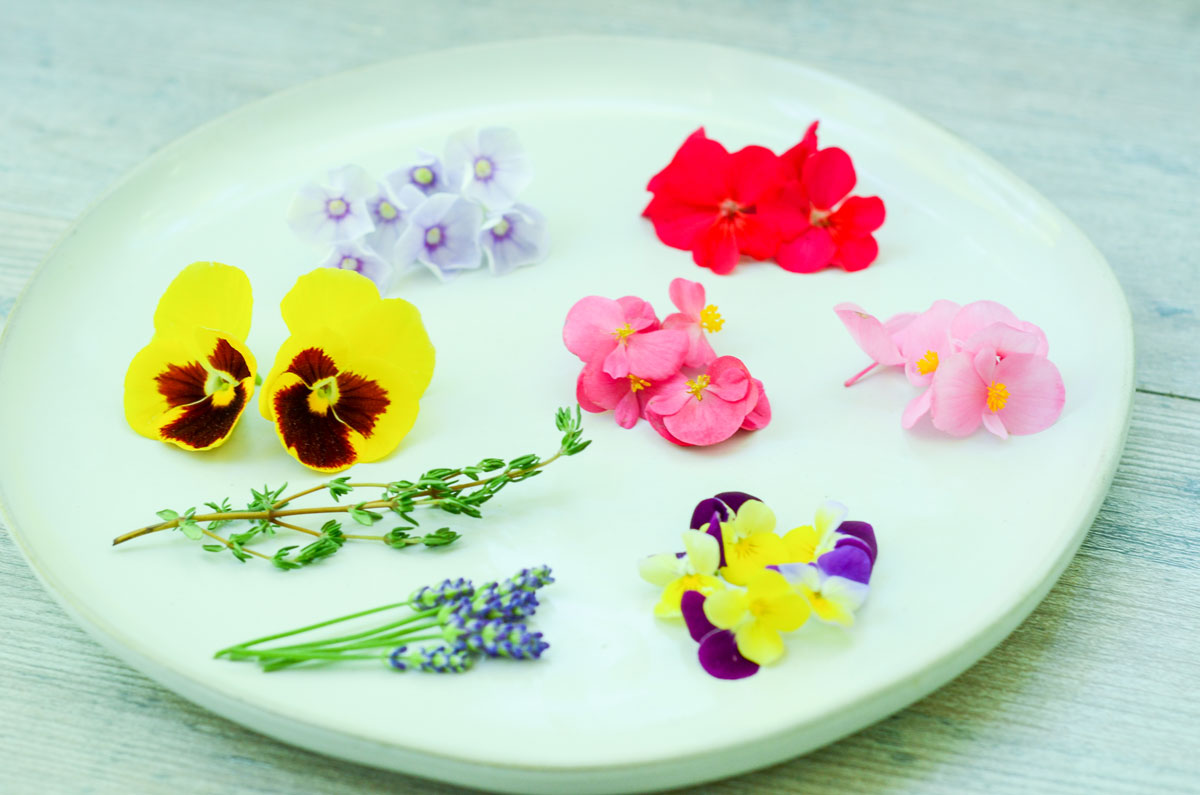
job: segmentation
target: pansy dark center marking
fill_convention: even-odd
[[[334,360],[319,348],[308,348],[297,354],[287,371],[298,376],[302,382],[282,388],[274,395],[274,405],[280,431],[287,446],[295,451],[301,462],[319,469],[338,469],[353,464],[356,455],[348,433],[352,430],[365,437],[370,437],[378,420],[391,403],[387,393],[376,381],[352,372],[340,371]]]
[[[155,379],[159,393],[164,397],[169,408],[185,407],[182,413],[159,431],[163,437],[196,449],[209,447],[227,436],[240,415],[246,403],[246,390],[241,381],[250,377],[250,370],[244,357],[226,340],[221,338],[207,359],[207,365],[197,362],[190,362],[184,365],[169,364]]]

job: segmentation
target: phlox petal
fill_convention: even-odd
[[[547,255],[548,241],[545,217],[537,210],[527,205],[518,203],[507,211],[488,220],[480,232],[480,240],[490,268],[495,275],[504,275],[520,267],[538,263]]]

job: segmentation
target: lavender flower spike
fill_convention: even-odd
[[[366,247],[358,240],[335,243],[335,246],[321,266],[355,271],[372,280],[379,289],[381,293],[385,291],[393,276],[393,266],[371,249]]]
[[[434,155],[423,150],[418,150],[418,157],[415,163],[408,165],[387,174],[385,180],[389,187],[398,195],[404,186],[412,186],[426,196],[444,192],[457,192],[447,182],[441,161]]]
[[[478,268],[482,264],[478,233],[482,220],[482,209],[476,204],[456,195],[443,193],[430,196],[410,214],[409,225],[396,244],[396,261],[402,268],[416,262],[425,266],[446,282],[463,271]]]
[[[361,167],[348,165],[328,172],[328,185],[310,183],[302,187],[293,201],[288,213],[288,223],[297,235],[311,242],[322,243],[336,243],[360,238],[375,229],[367,207],[367,200],[375,193],[376,184]]]
[[[478,134],[463,132],[451,137],[447,142],[445,158],[446,175],[451,188],[459,190],[464,197],[480,202],[491,212],[500,212],[511,207],[517,196],[532,180],[532,168],[515,132],[509,128],[492,127],[480,130]]]
[[[508,210],[489,219],[480,233],[480,241],[486,256],[490,270],[496,275],[504,275],[522,266],[534,264],[540,261],[547,255],[548,243],[545,218],[539,211],[525,204],[517,203]]]

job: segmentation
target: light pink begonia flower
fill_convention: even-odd
[[[913,313],[899,313],[883,323],[856,304],[846,302],[835,305],[834,310],[856,343],[872,360],[872,364],[846,381],[843,385],[850,387],[878,365],[897,366],[905,364],[896,339],[899,333],[910,324],[917,315]]]
[[[687,367],[705,368],[717,357],[705,333],[716,333],[722,329],[724,322],[715,305],[707,304],[705,290],[702,284],[677,277],[670,283],[669,292],[670,300],[680,311],[667,316],[663,322],[663,328],[684,331],[689,335],[689,347],[683,363]]]
[[[932,390],[932,419],[935,427],[954,436],[967,436],[981,424],[998,437],[1036,433],[1053,425],[1060,416],[1065,399],[1065,390],[1058,368],[1046,358],[1030,353],[1013,353],[999,360],[994,349],[984,348],[973,356],[967,353],[956,353],[944,359],[934,376]]]
[[[581,298],[569,311],[563,329],[563,340],[567,348],[585,363],[600,362],[604,372],[613,378],[622,378],[635,374],[644,379],[655,380],[666,378],[678,372],[689,345],[688,334],[677,330],[662,330],[651,306],[641,299],[629,296],[616,300],[595,296]]]
[[[728,439],[742,427],[753,410],[759,407],[760,389],[743,362],[731,355],[716,358],[706,372],[691,380],[665,385],[656,396],[645,405],[645,418],[660,435],[672,442],[685,446],[714,444]],[[751,423],[759,424],[761,415]]]

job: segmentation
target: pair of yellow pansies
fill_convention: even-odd
[[[289,333],[262,385],[259,404],[262,415],[274,423],[282,444],[302,465],[324,472],[334,472],[387,456],[415,424],[419,400],[431,380],[435,353],[416,308],[400,298],[383,299],[372,281],[352,271],[323,268],[302,276],[280,304]],[[169,286],[155,310],[153,340],[134,357],[126,376],[123,401],[127,420],[137,433],[191,450],[209,450],[226,442],[254,393],[257,363],[246,345],[253,303],[249,280],[240,269],[219,263],[198,262],[184,269]]]

